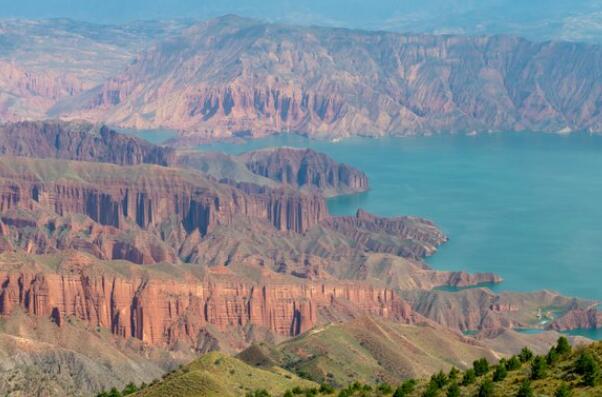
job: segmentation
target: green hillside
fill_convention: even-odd
[[[566,338],[561,337],[556,345],[546,355],[536,356],[527,347],[519,354],[502,360],[494,365],[484,359],[474,360],[472,367],[462,372],[454,368],[446,372],[440,371],[431,376],[415,380],[407,379],[389,383],[365,383],[353,381],[346,386],[337,388],[325,383],[320,385],[300,378],[281,368],[274,366],[268,355],[277,356],[283,353],[264,351],[264,361],[253,367],[237,358],[229,357],[219,353],[211,353],[133,394],[138,397],[147,396],[242,396],[263,397],[272,396],[295,397],[327,396],[348,397],[504,397],[579,397],[602,396],[602,375],[599,368],[602,358],[602,341],[588,346],[571,347]],[[120,392],[114,391],[106,396],[119,396]]]
[[[229,397],[242,396],[259,389],[264,389],[272,395],[283,395],[285,391],[296,387],[308,389],[318,385],[303,379],[281,368],[276,367],[271,369],[253,367],[237,359],[218,352],[214,352],[205,355],[201,358],[167,375],[160,381],[154,382],[136,393],[136,397],[167,397],[202,396]]]
[[[353,320],[316,329],[274,346],[264,343],[254,345],[237,356],[251,365],[268,366],[277,365],[288,369],[302,376],[338,387],[357,381],[364,383],[394,382],[400,379],[424,377],[440,370],[446,371],[453,367],[466,368],[476,359],[484,357],[492,361],[497,358],[494,352],[484,346],[474,343],[470,343],[464,338],[442,327],[431,325],[406,325],[371,317],[364,317]]]

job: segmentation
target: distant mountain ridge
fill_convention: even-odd
[[[400,135],[483,131],[602,132],[601,104],[602,82],[598,66],[602,61],[602,46],[557,42],[534,43],[523,39],[504,36],[489,37],[417,35],[270,24],[229,15],[198,24],[141,52],[126,70],[97,88],[58,104],[51,115],[98,120],[133,128],[169,128],[183,130],[189,139],[207,140],[240,136],[256,136],[289,131],[324,137]]]
[[[274,24],[230,15],[198,23],[186,22],[150,22],[114,27],[59,20],[56,26],[42,22],[19,24],[4,21],[0,26],[0,44],[6,47],[0,65],[17,78],[0,79],[0,118],[10,121],[55,117],[105,122],[117,126],[137,128],[166,128],[184,131],[181,140],[186,143],[242,136],[253,137],[282,132],[295,132],[321,137],[401,135],[483,131],[602,132],[601,106],[602,82],[601,76],[602,46],[564,42],[535,42],[508,36],[477,36],[410,34]],[[48,38],[33,45],[24,38],[30,36]],[[57,62],[56,53],[66,54],[65,64]],[[94,51],[81,51],[82,44]]]

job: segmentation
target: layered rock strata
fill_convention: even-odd
[[[255,151],[240,156],[242,160],[250,171],[261,176],[269,178],[281,183],[298,187],[311,187],[319,190],[330,196],[340,194],[356,193],[365,191],[369,188],[367,176],[362,172],[348,165],[338,163],[323,154],[307,149],[280,148]]]
[[[206,140],[287,132],[300,132],[322,137],[406,135],[452,131],[459,132],[492,131],[601,132],[602,126],[599,104],[601,85],[597,66],[602,58],[602,47],[576,43],[551,42],[539,43],[508,36],[470,37],[455,35],[419,35],[323,28],[289,26],[227,16],[198,24],[145,50],[122,72],[82,97],[58,108],[64,116],[106,121],[119,125],[140,128],[169,128],[185,130],[190,137]]]
[[[324,308],[336,312],[338,305],[354,307],[354,312],[368,314],[404,322],[413,322],[419,317],[391,290],[358,283],[314,283],[298,284],[277,282],[270,284],[254,283],[230,276],[209,276],[205,278],[161,279],[135,274],[130,277],[89,270],[86,257],[77,256],[62,265],[57,272],[7,270],[5,265],[0,273],[0,315],[9,315],[19,308],[35,316],[49,317],[59,325],[71,317],[86,321],[92,325],[109,329],[114,335],[137,338],[151,345],[166,346],[185,341],[195,346],[200,335],[210,326],[219,331],[256,327],[267,330],[275,335],[290,337],[309,330],[319,322],[318,312]]]
[[[97,126],[87,123],[66,123],[58,121],[46,121],[42,122],[23,122],[0,125],[0,154],[4,155],[21,156],[37,158],[53,158],[71,160],[103,162],[125,165],[149,164],[168,165],[175,162],[175,154],[173,150],[157,146],[138,138],[120,134],[105,126]]]

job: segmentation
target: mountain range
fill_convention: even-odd
[[[602,51],[597,45],[562,42],[533,42],[515,37],[408,34],[272,24],[231,15],[199,23],[184,24],[166,23],[138,28],[89,28],[93,33],[72,33],[75,27],[68,25],[58,32],[48,32],[47,45],[38,45],[33,52],[18,40],[11,42],[13,49],[1,58],[3,67],[12,76],[0,86],[4,98],[0,103],[0,113],[5,120],[55,117],[103,122],[116,126],[142,129],[159,128],[179,130],[184,143],[245,136],[254,137],[283,132],[293,132],[329,138],[363,135],[371,136],[493,131],[600,132],[600,77],[598,72]],[[84,53],[65,47],[73,37],[104,48]],[[66,54],[66,68],[54,63],[51,57],[59,47]],[[135,37],[126,44],[117,39],[124,31]],[[67,41],[51,39],[65,31],[69,32]],[[39,62],[56,65],[41,72],[37,66]],[[24,30],[17,25],[9,25],[4,32]],[[105,66],[104,57],[113,57]]]
[[[335,388],[344,396],[393,393],[383,385],[418,377],[415,393],[427,393],[432,382],[425,379],[438,371],[469,370],[475,361],[503,362],[527,345],[537,354],[548,354],[563,331],[601,328],[602,318],[597,301],[567,297],[552,291],[500,292],[491,287],[503,280],[496,274],[433,270],[425,260],[449,239],[432,221],[409,215],[380,217],[359,209],[353,216],[332,215],[326,201],[332,197],[369,191],[370,178],[361,170],[310,149],[272,148],[234,155],[199,151],[194,146],[200,142],[293,133],[323,138],[502,131],[602,133],[601,45],[566,42],[534,42],[519,37],[415,34],[272,23],[229,15],[205,21],[181,20],[105,25],[61,20],[0,22],[0,359],[0,394],[12,396],[92,395],[112,388],[132,392],[144,383],[139,395],[267,395],[261,389],[280,395],[330,393]],[[594,389],[572,368],[583,350],[598,358],[599,345],[549,358],[554,388],[562,379],[585,393]],[[177,129],[177,134],[163,146],[123,133],[123,129]],[[529,356],[497,390],[516,392],[535,360]],[[462,390],[474,393],[488,380],[488,372]],[[547,394],[553,389],[540,378],[534,388]],[[449,392],[449,382],[435,379],[439,392]],[[572,336],[565,341],[577,346],[589,341]]]
[[[368,381],[423,375],[452,366],[466,368],[470,360],[483,356],[493,359],[517,352],[524,344],[545,350],[562,330],[599,327],[602,322],[596,302],[571,298],[547,291],[528,293],[495,293],[481,285],[500,282],[498,275],[439,271],[429,268],[423,260],[448,239],[431,221],[409,216],[381,218],[361,210],[354,216],[330,216],[325,197],[367,190],[370,182],[363,172],[310,150],[285,148],[257,151],[234,156],[161,147],[90,123],[47,121],[0,125],[0,341],[6,354],[0,379],[0,392],[11,395],[31,395],[52,389],[51,395],[87,395],[107,388],[152,381],[157,376],[210,351],[235,354],[252,347],[252,360],[268,360],[293,371],[340,385],[353,378]],[[515,328],[537,328],[546,332],[536,335],[520,334]],[[349,366],[361,360],[366,366]]]

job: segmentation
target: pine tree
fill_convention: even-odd
[[[544,357],[540,356],[536,356],[533,360],[531,367],[531,379],[536,380],[544,378],[546,374],[547,367],[547,363]]]
[[[531,350],[526,347],[524,347],[519,354],[519,358],[521,362],[525,363],[529,361],[533,358],[533,353]]]
[[[563,384],[559,386],[554,395],[556,397],[571,397],[573,393],[572,392],[571,388],[565,383],[563,383]]]
[[[500,362],[496,368],[493,375],[493,382],[497,382],[501,381],[505,379],[507,375],[507,370],[506,365],[504,362]]]
[[[405,381],[396,389],[396,390],[393,395],[393,397],[405,397],[411,394],[414,390],[416,385],[416,381],[414,379],[410,379]]]
[[[449,381],[453,381],[457,380],[460,373],[460,372],[456,367],[452,367],[448,375],[448,377]]]
[[[494,386],[490,379],[485,379],[481,384],[478,391],[477,396],[478,397],[492,397],[494,394]]]
[[[521,385],[517,393],[516,397],[534,397],[534,393],[529,380],[525,379]]]
[[[557,341],[556,352],[560,355],[565,355],[571,352],[572,348],[568,340],[565,336],[560,336]]]
[[[600,368],[599,364],[593,356],[589,351],[584,351],[586,352],[581,353],[577,360],[575,364],[575,370],[578,374],[583,375],[583,379],[585,384],[589,386],[595,386],[599,380],[600,374]]]
[[[507,368],[509,371],[513,371],[518,369],[521,367],[521,363],[520,359],[516,356],[512,356],[507,362]]]
[[[461,397],[460,388],[457,383],[454,382],[448,387],[446,395],[448,397]]]
[[[473,369],[469,369],[465,371],[462,381],[462,385],[465,386],[466,386],[470,385],[474,383],[476,379],[476,377],[475,373]]]
[[[473,362],[473,368],[476,376],[479,377],[486,374],[489,370],[489,365],[488,361],[484,358],[479,359]]]
[[[443,388],[447,383],[447,376],[442,372],[444,371],[440,371],[432,376],[430,381],[435,384],[435,386],[439,389]]]

